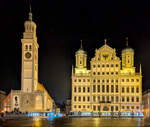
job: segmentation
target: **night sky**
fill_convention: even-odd
[[[107,38],[108,40],[107,44],[116,49],[117,53],[117,56],[121,57],[121,51],[125,46],[125,37],[129,36],[129,44],[135,51],[135,65],[138,69],[141,62],[143,69],[143,91],[150,88],[150,40],[150,10],[149,3],[129,1],[127,0],[125,2],[121,1],[120,2],[111,0],[109,2],[108,0],[96,2],[89,0],[84,1],[84,0],[77,1],[69,0],[63,0],[59,1],[53,0],[32,0],[32,5],[33,19],[37,25],[37,33],[39,46],[39,82],[43,84],[55,99],[56,101],[61,103],[68,97],[69,97],[71,81],[71,68],[75,58],[74,55],[80,46],[80,40],[83,39],[83,46],[88,55],[88,68],[89,66],[90,60],[95,54],[95,49],[101,47],[104,43],[103,39]],[[0,4],[0,64],[1,62],[0,70],[0,90],[3,90],[9,93],[11,89],[20,89],[21,85],[21,40],[24,29],[24,21],[28,19],[29,5],[29,0],[3,0]]]

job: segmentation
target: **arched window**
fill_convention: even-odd
[[[27,52],[28,48],[28,45],[25,45],[25,49]]]
[[[32,49],[32,45],[30,45],[29,48],[30,52]]]

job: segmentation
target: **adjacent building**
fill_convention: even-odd
[[[143,94],[143,112],[145,117],[150,117],[150,89],[146,90]]]
[[[2,91],[0,91],[0,112],[2,109],[2,103],[4,99],[6,96],[6,92]]]
[[[23,34],[23,38],[21,39],[22,45],[22,62],[21,81],[21,90],[12,90],[8,96],[3,102],[3,111],[12,111],[31,112],[50,112],[54,111],[55,104],[53,99],[52,99],[50,95],[44,87],[44,85],[39,83],[38,80],[38,50],[39,46],[37,41],[36,30],[36,25],[34,21],[32,19],[32,14],[30,9],[29,18],[24,24],[25,30]]]
[[[91,59],[90,64],[90,69],[91,70],[87,69],[87,54],[84,50],[82,46],[82,42],[81,41],[81,46],[79,50],[75,53],[75,67],[72,67],[72,100],[71,111],[74,112],[102,112],[106,113],[111,112],[133,112],[137,113],[141,112],[142,108],[142,72],[141,65],[139,65],[139,72],[136,72],[136,68],[134,65],[134,49],[128,46],[128,38],[126,47],[122,51],[122,56],[121,60],[117,55],[116,57],[116,49],[111,48],[110,46],[106,44],[106,39],[104,45],[98,49],[95,50],[95,56]]]

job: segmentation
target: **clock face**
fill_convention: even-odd
[[[28,52],[26,54],[25,52],[25,56],[27,59],[31,58],[31,54],[32,53]]]

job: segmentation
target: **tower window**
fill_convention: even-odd
[[[82,64],[82,61],[80,61],[80,64]]]
[[[32,49],[32,45],[30,45],[29,48],[30,52]]]
[[[27,52],[28,48],[28,45],[25,45],[25,49]]]

